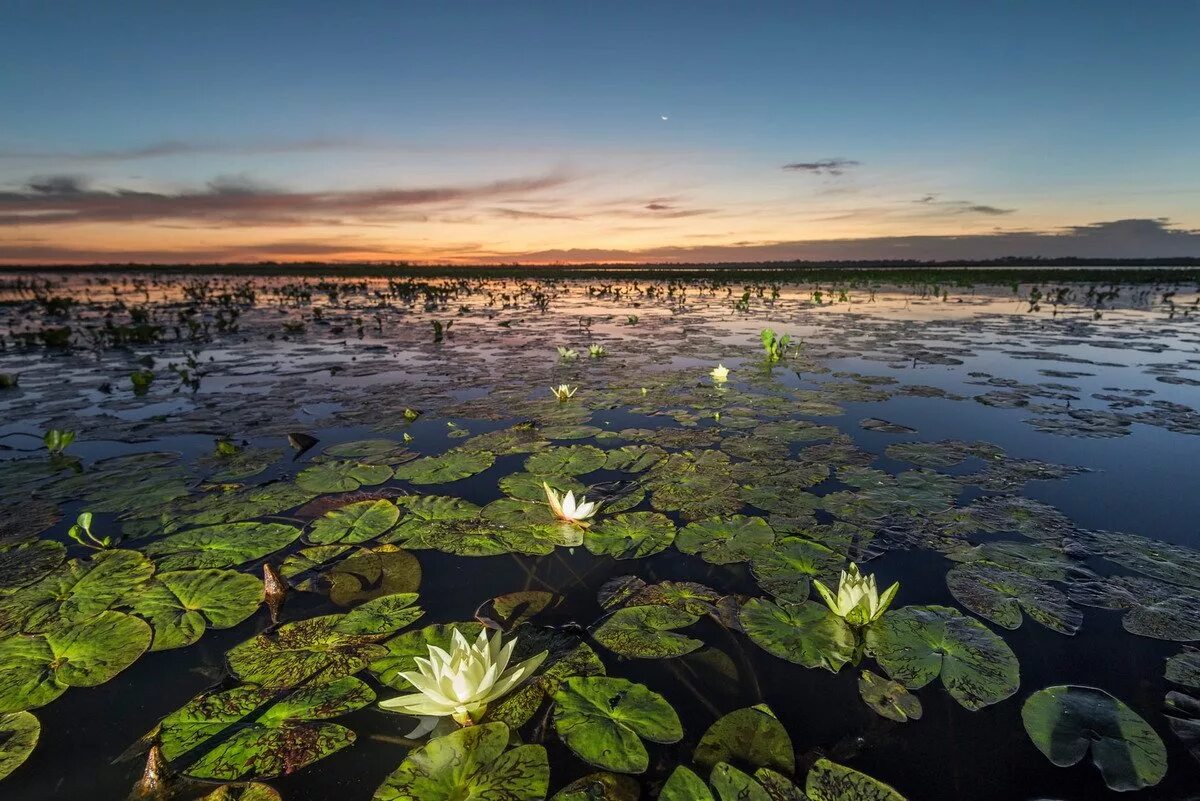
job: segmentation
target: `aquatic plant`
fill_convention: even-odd
[[[139,370],[134,372],[130,376],[131,382],[135,395],[143,395],[147,393],[155,377],[154,372],[149,370]]]
[[[86,547],[101,549],[110,547],[112,543],[111,537],[107,535],[98,538],[92,531],[93,514],[89,512],[82,512],[78,516],[75,524],[70,527],[68,534],[75,542]]]
[[[606,349],[601,345],[593,343],[588,345],[588,353],[591,358],[600,358],[606,355],[607,353]]]
[[[56,456],[61,455],[64,451],[76,438],[76,432],[70,430],[48,429],[43,436],[43,443],[52,456]]]
[[[714,382],[719,383],[723,383],[727,381],[730,370],[719,363],[717,366],[710,371],[710,375]]]
[[[19,381],[19,376],[15,374],[5,373],[0,373],[0,390],[17,388]]]
[[[575,349],[563,346],[558,346],[557,349],[558,354],[561,360],[566,361],[572,361],[576,360],[579,354]]]
[[[449,652],[435,645],[428,645],[428,659],[416,658],[417,671],[406,671],[399,674],[419,691],[380,702],[381,708],[410,714],[452,718],[461,725],[466,726],[478,721],[487,709],[488,704],[503,697],[534,673],[549,654],[544,651],[510,668],[509,663],[518,637],[503,645],[503,634],[498,631],[489,639],[486,630],[481,631],[473,644],[455,627],[452,631],[452,646]]]
[[[891,585],[881,596],[878,591],[874,574],[861,574],[856,564],[852,562],[841,574],[836,595],[819,580],[813,580],[814,585],[831,611],[852,625],[863,626],[880,618],[891,604],[899,588],[898,582]]]
[[[580,495],[578,501],[575,500],[575,493],[570,490],[564,495],[560,495],[547,483],[543,480],[542,488],[546,493],[546,503],[550,504],[550,511],[554,512],[554,516],[566,523],[573,523],[578,526],[586,526],[588,518],[592,517],[600,506],[596,501],[588,501],[586,496]]]
[[[760,331],[760,338],[763,349],[769,362],[778,362],[784,358],[791,343],[791,336],[787,335],[779,336],[773,329],[767,328]]]
[[[578,390],[578,386],[573,387],[567,384],[561,384],[556,387],[551,387],[550,390],[559,401],[565,401],[571,398]]]
[[[453,324],[453,321],[448,321],[444,323],[441,321],[435,320],[430,322],[434,333],[433,342],[438,343],[442,342],[445,336]]]

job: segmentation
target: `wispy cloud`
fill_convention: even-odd
[[[319,138],[267,140],[245,143],[206,141],[166,140],[129,148],[73,151],[0,150],[0,159],[29,161],[52,160],[58,162],[123,162],[186,155],[260,155],[391,148],[392,147],[348,138],[323,137]]]
[[[988,216],[1000,216],[1013,213],[1017,209],[997,207],[993,205],[977,203],[963,200],[939,200],[937,194],[926,194],[912,202],[921,205],[933,210],[938,214],[976,214]]]
[[[471,185],[314,192],[293,192],[261,186],[243,176],[219,177],[200,190],[164,193],[122,189],[93,189],[79,176],[61,175],[33,179],[17,191],[0,192],[0,226],[51,225],[64,223],[186,221],[204,225],[309,224],[315,219],[330,218],[378,219],[406,208],[462,203],[478,200],[501,200],[563,186],[572,179],[564,173],[551,174]]]
[[[782,166],[783,170],[787,171],[800,172],[818,175],[842,176],[848,169],[861,165],[859,161],[842,158],[828,158],[814,161],[789,163]]]

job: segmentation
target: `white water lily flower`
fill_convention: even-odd
[[[899,588],[899,583],[894,583],[880,597],[874,574],[862,575],[855,563],[851,563],[847,570],[841,572],[840,579],[836,596],[819,579],[812,582],[832,612],[843,618],[852,625],[865,625],[878,619],[891,604]]]
[[[602,346],[598,344],[589,344],[588,349],[590,358],[599,358],[606,355],[606,349]]]
[[[501,698],[534,673],[548,655],[545,651],[513,667],[507,667],[518,638],[502,644],[502,634],[498,630],[489,641],[486,628],[472,644],[457,629],[453,628],[450,653],[435,645],[428,645],[429,659],[415,657],[418,671],[399,674],[419,691],[380,702],[381,708],[417,716],[451,717],[461,725],[470,725],[481,718],[490,702]]]
[[[543,486],[548,502],[553,512],[560,520],[582,526],[587,526],[586,521],[595,514],[599,506],[598,502],[587,502],[585,496],[581,496],[577,503],[572,491],[568,491],[561,496],[544,481]]]
[[[710,373],[713,380],[718,383],[723,383],[727,380],[730,370],[719,363],[717,367],[713,369]]]
[[[573,387],[567,384],[560,384],[559,386],[550,388],[551,391],[559,401],[564,401],[572,397],[578,390],[578,386]]]
[[[562,346],[558,346],[557,349],[559,355],[562,360],[569,361],[575,360],[578,356],[578,352],[574,349]]]

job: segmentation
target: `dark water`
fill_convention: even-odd
[[[214,284],[203,300],[183,293],[187,278],[140,284],[120,275],[115,286],[84,276],[46,285],[11,282],[0,294],[1,372],[20,375],[19,389],[0,392],[0,459],[40,459],[37,435],[51,426],[80,432],[69,451],[87,466],[110,456],[147,451],[176,451],[201,494],[202,462],[219,436],[283,453],[248,484],[291,479],[325,448],[343,442],[408,434],[420,454],[435,454],[462,443],[449,422],[477,435],[527,421],[555,424],[546,386],[563,382],[580,385],[581,421],[610,433],[630,429],[709,429],[722,438],[740,433],[712,418],[710,403],[724,403],[726,420],[740,406],[758,421],[801,419],[832,426],[891,475],[916,467],[883,452],[894,442],[954,440],[998,444],[1009,457],[1089,469],[1060,479],[1020,482],[999,492],[964,484],[955,506],[993,495],[1021,496],[1050,504],[1082,530],[1121,531],[1195,549],[1200,547],[1200,328],[1186,307],[1196,296],[1187,286],[1163,304],[1164,287],[1132,288],[1100,304],[1076,286],[1072,302],[1032,310],[1027,288],[981,287],[935,293],[916,287],[853,288],[844,302],[826,286],[819,304],[808,286],[784,286],[739,306],[742,286],[649,291],[645,281],[617,295],[582,282],[437,284],[437,291],[364,280],[319,288],[313,279],[255,279],[256,299],[212,300],[241,279],[194,279]],[[720,714],[765,701],[787,728],[803,767],[821,754],[886,782],[912,799],[1093,799],[1114,797],[1090,762],[1056,768],[1034,747],[1021,725],[1021,704],[1031,692],[1055,684],[1089,685],[1109,691],[1147,720],[1169,753],[1166,778],[1136,798],[1200,799],[1200,766],[1167,725],[1162,701],[1172,686],[1163,676],[1164,661],[1184,648],[1182,642],[1135,635],[1122,628],[1122,612],[1085,606],[1080,631],[1065,637],[1028,618],[1014,631],[983,621],[1009,645],[1020,662],[1020,688],[1014,696],[974,712],[961,707],[936,680],[916,692],[925,710],[921,720],[896,724],[873,713],[859,697],[855,666],[832,673],[782,661],[712,620],[703,619],[686,633],[725,653],[739,669],[735,682],[708,672],[695,660],[630,660],[595,646],[610,674],[643,683],[672,702],[686,733],[677,745],[653,746],[642,797],[650,799],[673,766],[686,763],[705,728]],[[40,710],[41,738],[29,760],[0,784],[3,799],[125,798],[142,770],[141,752],[117,759],[168,714],[216,684],[236,684],[225,675],[224,651],[272,625],[262,606],[250,619],[182,649],[147,653],[106,685],[72,689]],[[726,595],[763,596],[747,564],[715,565],[672,548],[641,560],[615,560],[578,547],[543,556],[464,557],[420,549],[422,625],[470,620],[489,598],[524,588],[548,589],[564,600],[535,622],[547,626],[590,625],[604,616],[596,592],[614,576],[700,582]],[[337,720],[358,734],[355,744],[288,776],[265,779],[285,799],[367,799],[404,758],[410,719],[382,713],[372,705]],[[895,606],[934,604],[963,608],[945,585],[951,562],[939,551],[880,541],[865,569],[902,586]],[[481,505],[504,496],[497,479],[522,470],[525,453],[499,456],[490,469],[453,483],[419,487],[399,480],[363,489],[453,495]],[[164,327],[156,341],[95,345],[84,329],[134,319],[138,309]],[[551,766],[550,793],[590,770],[549,731],[544,739]],[[775,367],[762,368],[757,332],[767,326],[803,339],[803,349]],[[831,399],[840,415],[753,410],[754,398],[800,398],[808,390]],[[281,622],[342,611],[319,593],[293,592],[283,606]],[[58,523],[26,534],[59,540],[84,557],[65,532],[86,502],[65,498]],[[22,343],[12,335],[69,325],[75,347],[63,350]],[[732,401],[713,401],[707,373],[719,360],[731,369]],[[1079,408],[1110,414],[1104,437],[1071,425]],[[155,375],[149,394],[134,396],[127,377],[150,357]],[[1100,576],[1135,572],[1092,554],[1073,555]],[[202,368],[194,389],[166,366],[190,355]],[[915,429],[898,435],[864,430],[858,422],[871,416]],[[210,324],[201,335],[171,331],[186,310]],[[320,444],[294,459],[286,434],[310,432]],[[1022,401],[1004,409],[975,399],[998,390],[1014,391]],[[644,404],[607,391],[670,387]],[[237,569],[254,573],[301,547],[299,543]],[[46,312],[46,297],[80,299],[63,317]],[[971,534],[969,542],[1030,541],[1013,532]],[[590,487],[630,476],[602,469],[580,478]],[[2,500],[10,516],[29,500],[27,492],[5,490]],[[818,496],[849,488],[835,475],[807,490]],[[961,477],[983,467],[970,459],[938,470]],[[443,342],[434,342],[431,320],[454,321]],[[559,361],[558,344],[581,350],[576,362]],[[937,388],[952,397],[907,394],[912,386]],[[217,324],[229,308],[238,309],[236,328]],[[589,361],[589,342],[603,343],[608,355]],[[102,526],[118,526],[120,512],[96,515]],[[180,798],[202,796],[200,785],[182,784]],[[1064,424],[1053,433],[1031,425],[1033,419]],[[413,424],[399,417],[410,406],[424,412]],[[363,674],[382,699],[395,693]],[[810,443],[790,444],[793,460]]]

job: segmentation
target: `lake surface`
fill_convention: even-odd
[[[105,272],[2,274],[0,282],[0,391],[0,774],[0,798],[127,798],[157,742],[173,775],[160,798],[319,799],[413,798],[390,775],[406,762],[465,742],[450,723],[410,739],[416,718],[379,709],[376,702],[413,690],[398,673],[457,624],[466,633],[485,625],[518,637],[517,657],[551,653],[518,702],[491,704],[476,732],[506,727],[526,769],[506,777],[478,751],[455,752],[499,798],[653,799],[680,765],[705,778],[718,760],[750,775],[766,766],[827,799],[1095,799],[1200,797],[1200,651],[1200,479],[1200,313],[1195,285],[776,283],[631,279],[334,278]],[[654,693],[642,733],[677,716],[681,735],[638,736],[601,715],[574,741],[561,710],[603,687],[600,672]],[[869,626],[851,626],[827,610],[811,580],[833,587],[849,562],[899,590],[891,607]],[[541,483],[602,502],[588,528],[555,521]],[[280,603],[263,603],[264,565],[291,585]],[[75,432],[62,454],[51,456],[41,438],[50,429]],[[776,359],[764,354],[763,329],[791,337]],[[423,797],[464,799],[442,773]],[[834,791],[812,788],[839,765],[851,769]],[[68,530],[88,510],[95,541]],[[615,766],[642,742],[643,769]]]

